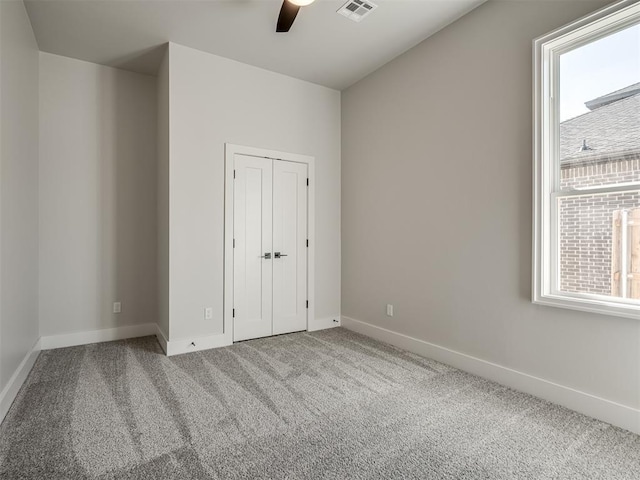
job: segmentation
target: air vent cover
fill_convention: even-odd
[[[338,13],[356,22],[360,22],[363,18],[370,14],[377,6],[369,1],[361,0],[350,0],[342,6],[338,11]]]

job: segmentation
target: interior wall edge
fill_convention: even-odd
[[[9,380],[4,388],[0,393],[0,422],[1,424],[5,417],[32,369],[36,361],[41,350],[41,339],[39,338],[25,356],[22,361]]]
[[[38,47],[23,1],[3,2],[0,6],[0,105],[0,206],[0,389],[4,393],[9,384],[14,382],[39,335],[38,328],[38,165],[39,150],[38,143]]]

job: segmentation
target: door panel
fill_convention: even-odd
[[[236,155],[235,159],[234,208],[234,307],[235,311],[233,335],[235,341],[272,335],[272,274],[273,260],[264,258],[265,253],[272,254],[272,163],[255,157]]]
[[[307,245],[307,164],[273,160],[273,248],[274,252],[273,267],[273,334],[288,333],[307,329]]]

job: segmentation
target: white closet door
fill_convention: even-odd
[[[237,341],[272,335],[272,275],[273,271],[272,246],[272,162],[261,158],[241,155],[236,155],[234,165],[235,173],[234,194],[234,319],[233,340]]]
[[[307,164],[273,160],[273,318],[273,335],[307,330]]]

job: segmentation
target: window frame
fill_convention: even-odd
[[[634,186],[620,185],[577,191],[560,191],[559,118],[559,103],[558,98],[560,89],[559,60],[562,54],[629,27],[640,23],[640,3],[636,0],[622,0],[534,40],[533,45],[533,85],[534,135],[533,142],[534,164],[533,205],[533,262],[532,303],[597,313],[640,319],[640,300],[624,299],[595,294],[562,292],[554,288],[559,282],[559,246],[557,208],[557,199],[578,195],[640,190],[640,183]]]

